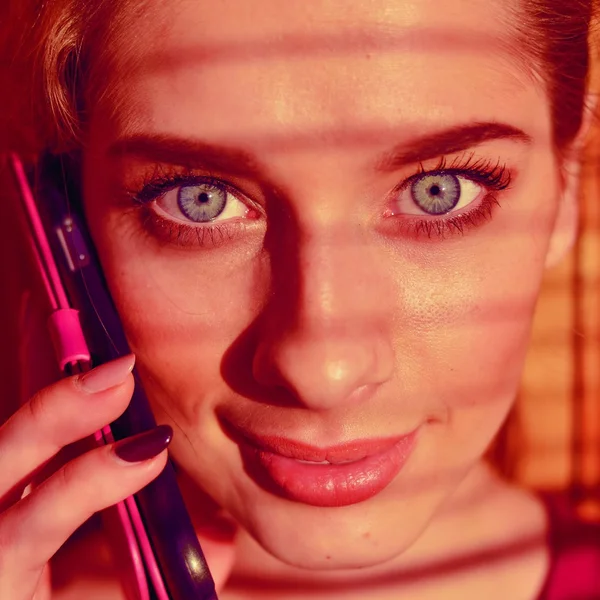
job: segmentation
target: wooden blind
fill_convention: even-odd
[[[509,422],[502,445],[504,465],[517,480],[537,488],[569,490],[574,498],[594,510],[600,500],[600,188],[600,110],[596,108],[586,146],[580,198],[580,233],[572,253],[562,264],[547,273],[534,322],[532,342],[525,368],[520,396]],[[600,91],[597,59],[593,68],[592,89]]]

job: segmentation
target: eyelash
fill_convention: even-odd
[[[510,188],[512,177],[506,166],[497,161],[477,159],[472,155],[458,158],[449,163],[444,156],[433,169],[426,169],[421,162],[418,171],[405,179],[389,193],[393,196],[406,189],[418,178],[426,174],[430,175],[451,174],[471,180],[486,187],[488,192],[476,207],[450,216],[431,217],[417,215],[388,217],[397,233],[419,239],[425,237],[429,240],[434,236],[444,239],[448,235],[459,234],[464,235],[467,230],[481,225],[492,218],[495,208],[500,205],[495,194]],[[137,190],[126,190],[127,195],[143,210],[143,227],[166,242],[180,246],[218,246],[236,237],[247,226],[240,220],[191,225],[162,217],[149,208],[149,204],[169,191],[183,185],[204,184],[217,184],[247,203],[250,208],[262,213],[259,206],[233,186],[218,178],[210,176],[199,176],[189,169],[166,171],[158,165]]]
[[[232,240],[246,228],[246,224],[241,220],[217,222],[192,225],[162,217],[149,208],[149,204],[171,190],[183,185],[206,184],[213,184],[221,186],[229,193],[243,197],[243,201],[258,212],[262,212],[259,206],[233,186],[218,178],[208,175],[199,176],[190,168],[167,170],[162,165],[156,165],[152,173],[144,178],[142,185],[139,190],[127,189],[126,193],[142,211],[142,226],[145,231],[153,234],[165,243],[181,246],[218,247],[227,242]]]
[[[442,157],[434,169],[427,169],[420,163],[418,172],[406,179],[393,189],[392,194],[396,194],[409,187],[417,178],[426,174],[430,175],[451,174],[469,179],[486,187],[488,192],[475,208],[465,210],[457,214],[449,213],[449,217],[418,217],[397,219],[397,229],[402,233],[409,234],[417,238],[436,236],[443,239],[448,235],[458,234],[463,235],[470,229],[477,227],[488,221],[492,218],[495,209],[500,206],[496,194],[510,188],[512,181],[512,176],[508,169],[499,160],[495,162],[488,159],[476,159],[473,153],[466,158],[460,157],[448,164],[446,157]]]

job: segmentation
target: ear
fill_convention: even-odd
[[[559,202],[559,207],[545,260],[545,268],[552,268],[562,261],[572,248],[578,235],[579,217],[579,201],[581,166],[580,151],[567,158],[562,160],[561,188]]]
[[[551,268],[557,265],[568,253],[572,248],[578,235],[579,223],[579,209],[583,152],[590,131],[595,119],[599,96],[595,94],[587,94],[581,129],[576,138],[563,156],[561,167],[561,187],[559,203],[559,208],[546,257],[545,266]]]

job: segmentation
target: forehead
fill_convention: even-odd
[[[114,57],[108,77],[113,125],[122,133],[140,129],[182,135],[197,134],[227,143],[245,136],[248,143],[278,143],[293,130],[296,135],[314,131],[333,138],[352,129],[368,127],[374,132],[402,125],[408,134],[462,121],[489,120],[492,112],[495,118],[508,120],[532,133],[548,129],[547,103],[540,85],[536,85],[509,23],[514,14],[512,3],[489,0],[285,0],[225,0],[206,2],[195,0],[147,0],[123,20],[121,30],[116,29],[110,45]]]
[[[224,45],[239,45],[238,49],[243,51],[275,41],[301,42],[302,53],[317,45],[320,37],[346,35],[362,30],[386,38],[390,34],[402,43],[402,34],[421,31],[425,33],[438,31],[447,34],[462,34],[461,45],[469,45],[469,34],[492,41],[496,38],[509,38],[506,26],[515,16],[518,6],[515,0],[309,0],[285,0],[212,0],[137,0],[129,3],[125,0],[122,23],[129,32],[130,41],[160,48],[174,44],[180,47],[199,46],[216,49]],[[138,19],[138,24],[161,35],[157,38],[147,39],[130,31],[131,22],[127,17]],[[423,47],[439,48],[438,40],[445,46],[447,40],[423,39]],[[410,45],[418,41],[419,35],[405,41]],[[481,40],[474,39],[473,44],[480,45]]]

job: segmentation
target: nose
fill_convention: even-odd
[[[350,332],[337,333],[333,330],[314,331],[297,329],[268,344],[262,343],[255,356],[254,375],[257,381],[263,385],[283,388],[292,394],[296,402],[314,410],[329,410],[346,404],[366,401],[374,394],[378,386],[388,379],[391,371],[390,353],[383,343],[370,334],[354,335]]]
[[[293,249],[289,249],[272,268],[276,283],[271,301],[264,311],[253,361],[253,376],[260,385],[284,389],[288,398],[293,397],[295,403],[314,410],[327,410],[368,400],[393,373],[394,358],[389,319],[392,313],[384,270],[378,268],[377,253],[370,244],[354,235],[334,235],[330,231],[300,236]]]

